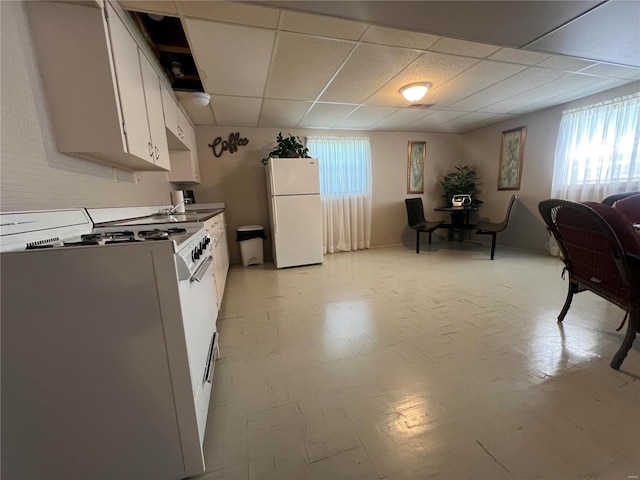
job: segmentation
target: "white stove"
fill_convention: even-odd
[[[113,458],[138,458],[125,476],[138,479],[181,478],[204,473],[203,442],[215,359],[218,353],[216,286],[212,268],[211,239],[201,223],[167,224],[118,220],[119,225],[96,225],[85,208],[49,211],[0,213],[1,282],[1,321],[3,441],[3,472],[19,477],[64,478],[90,476],[121,478],[107,474],[113,466]],[[36,389],[47,401],[31,402]],[[47,438],[47,450],[32,447]],[[65,432],[62,442],[59,435],[62,424]]]
[[[201,224],[189,222],[173,223],[152,222],[142,218],[117,220],[94,225],[86,209],[60,210],[28,212],[12,212],[0,214],[0,252],[68,247],[88,247],[121,244],[136,244],[152,241],[171,241],[176,255],[176,267],[181,280],[194,273],[210,252],[211,239]]]

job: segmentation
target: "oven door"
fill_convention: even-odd
[[[180,281],[179,286],[180,299],[193,393],[198,423],[198,427],[201,444],[203,440],[211,389],[210,384],[206,385],[211,361],[211,347],[216,327],[217,311],[216,290],[212,258],[209,253],[190,278]]]

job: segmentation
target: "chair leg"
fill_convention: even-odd
[[[432,242],[432,231],[430,231],[428,232],[429,238],[429,244],[433,243]]]
[[[610,364],[611,368],[618,370],[623,362],[636,337],[636,332],[638,328],[638,323],[640,320],[640,310],[635,310],[630,315],[627,331],[622,344],[620,348],[614,356]]]
[[[420,231],[418,230],[416,230],[416,253],[419,254],[420,238]]]
[[[491,254],[491,260],[494,260],[494,255],[496,243],[496,233],[492,233],[492,237]]]
[[[569,281],[567,296],[565,302],[561,311],[557,319],[558,319],[559,323],[563,321],[570,307],[574,293],[576,293],[576,289],[573,283]]]

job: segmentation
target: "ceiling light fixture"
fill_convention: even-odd
[[[208,93],[202,92],[192,92],[190,95],[191,100],[196,106],[200,107],[204,107],[210,104],[210,96]]]
[[[400,89],[400,93],[410,102],[415,102],[421,99],[427,92],[432,85],[431,83],[427,82],[416,82],[404,86]]]
[[[183,69],[181,63],[177,61],[173,61],[171,64],[171,71],[176,78],[183,78],[184,74]]]

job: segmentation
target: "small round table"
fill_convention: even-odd
[[[451,214],[451,224],[443,224],[442,227],[447,228],[451,231],[459,232],[459,241],[462,242],[465,230],[476,228],[474,224],[469,224],[469,213],[478,210],[478,206],[468,205],[463,206],[443,206],[437,207],[433,210],[448,212]]]

